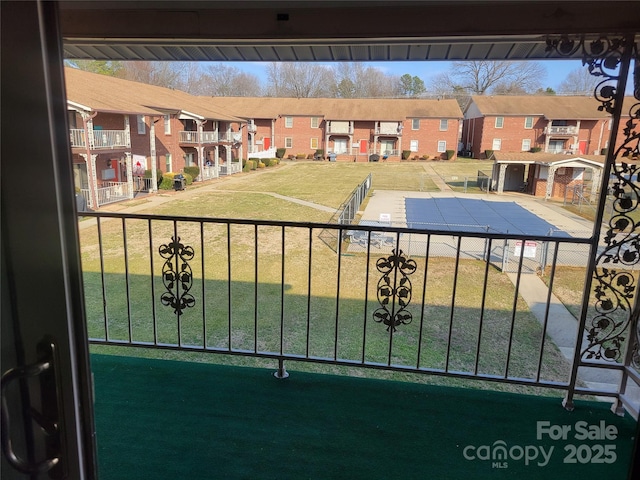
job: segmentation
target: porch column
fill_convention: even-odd
[[[231,150],[233,146],[233,141],[231,129],[231,123],[227,123],[226,135],[227,142],[226,151],[227,173],[230,174],[231,172],[231,165],[232,159]]]
[[[547,183],[546,185],[545,200],[549,199],[552,197],[553,193],[553,189],[555,174],[558,167],[556,166],[550,166],[548,169]]]
[[[596,195],[598,191],[598,187],[600,186],[601,182],[601,176],[602,170],[598,168],[592,168],[592,180],[591,193],[592,195]]]
[[[127,175],[128,197],[132,200],[134,197],[133,173],[132,170],[132,156],[131,152],[125,152],[125,158]]]
[[[277,149],[277,147],[275,143],[275,119],[272,119],[271,122],[271,130],[270,135],[271,141],[270,148],[275,149]],[[263,151],[264,149],[264,142],[263,144]]]
[[[503,163],[499,165],[500,169],[499,168],[499,173],[497,191],[498,194],[502,194],[504,190],[504,186],[506,174],[507,167],[508,165]]]
[[[547,127],[545,129],[545,138],[544,153],[548,153],[549,144],[550,140],[550,133],[552,121],[548,119],[547,123]]]
[[[157,192],[158,183],[157,174],[157,155],[156,146],[155,125],[155,121],[154,117],[150,117],[150,140],[150,157],[151,167],[150,165],[152,182],[151,188],[151,192]]]
[[[219,167],[219,146],[217,145],[215,145],[214,150],[214,162],[216,173],[216,177],[219,177],[219,172],[220,174]]]
[[[129,115],[125,115],[124,118],[125,141],[125,145],[130,148],[131,148],[130,124],[130,119]]]
[[[198,144],[197,149],[199,173],[198,177],[195,180],[199,181],[202,180],[202,174],[204,167],[204,157],[203,159],[204,151],[203,141],[204,135],[203,130],[203,126],[205,122],[196,120],[198,133]]]
[[[84,158],[87,165],[87,170],[89,193],[89,207],[93,209],[99,208],[97,190],[97,180],[96,163],[97,155],[93,154],[81,153],[80,156]]]

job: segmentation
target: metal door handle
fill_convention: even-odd
[[[30,365],[10,369],[2,375],[0,383],[1,409],[1,444],[3,453],[11,466],[22,473],[31,474],[48,472],[60,462],[60,455],[37,462],[30,463],[21,458],[14,450],[10,436],[10,421],[6,393],[7,387],[16,380],[37,377],[45,373],[54,373],[53,352],[55,348],[53,342],[42,342],[38,347],[44,347],[45,359]],[[57,420],[45,419],[40,413],[30,412],[33,418],[48,436],[59,434],[59,428]]]

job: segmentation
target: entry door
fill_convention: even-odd
[[[394,149],[395,144],[394,140],[381,140],[381,154],[386,155],[390,155]]]
[[[263,149],[265,150],[269,150],[270,146],[270,139],[269,137],[265,137],[263,140]]]
[[[587,141],[579,141],[579,147],[578,145],[579,154],[586,154],[587,146]]]
[[[19,479],[69,478],[80,480],[96,478],[91,388],[87,336],[84,318],[76,215],[59,34],[57,27],[57,2],[31,2],[12,2],[9,8],[2,8],[0,69],[3,140],[0,147],[3,161],[1,197],[1,336],[3,416],[1,479]],[[24,178],[24,163],[19,159],[28,160],[30,166],[28,187],[19,179]]]

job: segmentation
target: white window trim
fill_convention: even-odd
[[[524,127],[526,129],[532,129],[534,124],[534,118],[530,116],[526,117],[525,116]],[[531,121],[531,125],[529,126],[527,126],[528,120],[530,119]]]
[[[503,128],[504,124],[504,117],[500,116],[497,116],[495,119],[495,128]],[[501,125],[498,125],[498,120],[500,119],[501,121]]]
[[[165,135],[170,135],[171,133],[171,125],[170,121],[171,118],[169,114],[165,114],[164,117],[164,131]]]
[[[440,119],[440,123],[439,128],[440,131],[447,131],[448,129],[448,119]],[[443,126],[443,122],[445,122],[444,125],[444,129]]]
[[[531,139],[523,139],[522,141],[521,150],[524,151],[529,151],[531,148]],[[525,146],[525,142],[528,146],[526,149]]]
[[[492,142],[492,150],[495,151],[500,151],[501,149],[501,138],[494,138]],[[496,141],[498,146],[496,149]]]
[[[318,117],[311,117],[311,128],[318,128],[320,124],[320,121]],[[315,126],[314,124],[315,121]]]
[[[285,137],[285,148],[293,148],[293,137]]]
[[[138,115],[136,116],[137,124],[137,130],[138,134],[144,135],[146,132],[146,125],[144,117],[144,115]]]
[[[437,142],[437,152],[440,153],[445,153],[446,151],[446,141],[441,141],[443,140]]]
[[[293,128],[293,117],[291,116],[285,116],[285,128]]]
[[[419,130],[420,128],[420,119],[416,118],[415,118],[413,119],[412,120],[412,130]],[[417,123],[417,128],[416,125],[416,121]]]
[[[166,153],[165,156],[165,168],[167,168],[167,172],[173,172],[172,157],[171,153]]]
[[[419,141],[417,140],[411,140],[410,143],[410,151],[413,152],[418,152],[419,148]]]
[[[310,141],[310,148],[313,149],[318,149],[319,147],[319,139],[317,138],[311,138]],[[314,144],[315,142],[315,146]]]

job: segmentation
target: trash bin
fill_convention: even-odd
[[[336,160],[337,154],[335,153],[328,153],[327,156],[329,161],[331,162],[335,162]]]
[[[175,191],[184,190],[185,186],[185,179],[183,175],[179,174],[174,176],[174,189]]]
[[[380,157],[378,154],[371,154],[369,157],[369,161],[372,162],[378,162]]]

